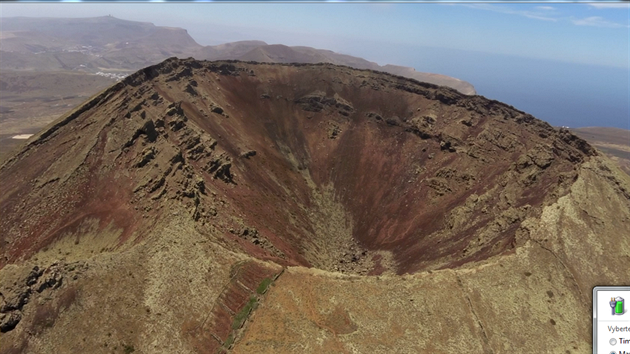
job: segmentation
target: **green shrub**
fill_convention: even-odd
[[[272,279],[270,278],[264,278],[258,287],[256,291],[257,291],[257,293],[261,295],[265,293],[267,289],[272,282]]]
[[[229,349],[229,348],[234,342],[234,338],[233,334],[230,334],[224,343],[224,348]]]
[[[232,329],[237,329],[241,327],[257,303],[257,298],[252,296],[248,302],[236,315],[232,324]]]

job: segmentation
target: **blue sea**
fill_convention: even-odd
[[[382,47],[378,52],[364,53],[365,57],[380,57],[379,64],[389,63],[414,67],[418,71],[438,73],[462,79],[473,84],[478,94],[493,99],[507,103],[555,126],[583,127],[592,126],[614,127],[630,129],[630,73],[628,68],[618,68],[556,61],[442,48],[393,46]]]
[[[473,84],[478,94],[507,103],[555,126],[583,127],[590,126],[603,126],[630,129],[630,110],[629,73],[627,69],[507,56],[474,53],[455,66],[449,65],[448,60],[435,61],[430,65],[417,65],[425,70],[444,74],[462,79]]]

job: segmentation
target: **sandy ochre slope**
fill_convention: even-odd
[[[326,64],[265,64],[171,59],[140,71],[100,93],[31,138],[26,146],[1,166],[0,225],[0,353],[218,353],[590,353],[590,291],[595,284],[627,284],[630,279],[630,178],[579,138],[505,104],[388,74]]]

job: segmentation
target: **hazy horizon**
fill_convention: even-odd
[[[1,3],[1,17],[94,17],[111,15],[124,20],[151,22],[156,25],[185,28],[194,40],[204,46],[244,40],[262,40],[269,44],[302,45],[360,57],[378,63],[411,66],[420,71],[448,75],[470,82],[480,95],[505,102],[556,125],[581,126],[609,126],[630,129],[628,118],[630,111],[628,80],[629,62],[628,5],[619,3],[485,4],[461,2],[444,4],[334,3],[307,4],[143,3],[126,4],[112,3],[105,4],[83,3],[27,4]]]

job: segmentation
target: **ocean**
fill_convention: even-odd
[[[452,76],[469,82],[474,85],[478,94],[493,99],[507,103],[555,126],[568,126],[573,128],[592,126],[614,127],[630,129],[630,74],[629,69],[600,66],[473,52],[442,50],[433,50],[418,54],[410,65],[421,71],[433,72]]]
[[[507,103],[555,126],[566,126],[574,128],[591,126],[612,127],[630,129],[630,72],[628,68],[620,68],[581,64],[471,51],[430,47],[416,47],[390,43],[378,47],[362,48],[358,45],[351,49],[360,56],[383,64],[388,63],[413,67],[418,71],[429,72],[447,75],[467,81],[473,84],[478,94],[489,98]]]

